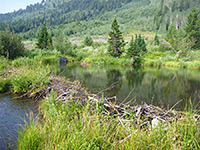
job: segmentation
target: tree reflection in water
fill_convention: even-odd
[[[137,86],[141,85],[143,79],[145,74],[145,72],[143,72],[143,70],[139,68],[132,68],[132,69],[126,72],[126,78],[128,82],[129,89],[137,88]]]
[[[122,76],[121,72],[117,69],[111,69],[113,70],[108,70],[106,71],[107,79],[107,88],[113,85],[114,83],[114,87],[106,91],[106,95],[110,96],[108,97],[116,96],[119,91],[120,91],[122,84]]]

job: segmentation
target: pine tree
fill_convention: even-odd
[[[38,48],[42,49],[47,48],[49,48],[52,44],[52,39],[50,35],[48,33],[47,29],[46,24],[44,24],[39,34],[38,43],[37,44]]]
[[[200,16],[198,12],[198,9],[197,8],[193,8],[191,12],[189,13],[186,25],[185,30],[187,34],[191,40],[191,41],[195,42],[195,43],[193,47],[193,48],[198,49],[200,48]]]
[[[123,39],[122,34],[119,29],[119,27],[116,17],[115,17],[111,27],[112,31],[109,33],[109,37],[110,37],[108,40],[109,45],[108,50],[109,54],[114,57],[118,57],[122,54],[123,50],[123,48],[125,45],[125,43]]]

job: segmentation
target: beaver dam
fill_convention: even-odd
[[[32,98],[38,101],[39,100],[44,98],[52,92],[57,93],[57,98],[55,99],[56,103],[62,102],[63,103],[70,106],[72,101],[80,105],[84,105],[89,104],[90,108],[90,113],[92,113],[96,107],[100,108],[103,115],[112,116],[121,124],[126,127],[130,127],[133,123],[136,128],[140,128],[149,129],[154,128],[159,125],[159,123],[170,125],[173,121],[177,121],[185,117],[189,117],[194,118],[198,123],[200,119],[200,115],[196,112],[192,113],[193,115],[188,116],[188,114],[184,112],[175,111],[174,108],[182,101],[178,101],[174,106],[167,110],[153,105],[149,105],[145,103],[141,104],[142,105],[124,104],[122,103],[118,105],[114,103],[117,97],[104,97],[102,93],[110,88],[114,87],[114,84],[107,89],[101,91],[96,94],[89,93],[86,89],[82,87],[80,82],[78,81],[71,82],[71,81],[64,79],[60,77],[54,77],[52,76],[49,83],[45,88],[38,91],[33,94],[31,90],[25,94],[17,98]]]

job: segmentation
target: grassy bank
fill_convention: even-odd
[[[73,98],[66,103],[56,101],[56,94],[52,94],[40,103],[41,108],[42,122],[39,118],[26,125],[19,134],[18,145],[18,149],[82,149],[200,149],[200,125],[198,120],[191,117],[192,113],[188,112],[186,117],[181,117],[178,121],[174,121],[170,124],[159,124],[156,128],[147,130],[136,128],[134,124],[134,118],[132,118],[132,123],[122,124],[117,118],[112,115],[104,115],[102,107],[97,102],[91,110],[91,103],[89,102],[82,105],[78,102],[74,102]]]
[[[49,53],[45,51],[44,52],[34,51],[32,53],[24,57],[20,57],[14,60],[6,60],[8,59],[2,57],[0,60],[0,92],[5,92],[10,91],[16,93],[21,94],[29,92],[34,93],[38,90],[42,88],[49,83],[50,70],[48,66],[48,63],[52,62],[56,62],[57,64],[57,54],[52,52]]]

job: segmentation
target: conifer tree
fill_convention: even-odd
[[[137,34],[134,42],[133,37],[132,38],[130,42],[130,46],[128,50],[128,55],[134,59],[134,62],[132,63],[137,64],[135,63],[139,64],[141,59],[141,56],[145,53],[147,52],[146,46],[144,38],[143,39],[141,35],[137,36]]]
[[[194,48],[198,49],[199,47],[200,49],[200,16],[197,8],[193,8],[191,12],[189,13],[185,29],[186,32],[188,37],[192,40],[191,41],[195,42],[195,43],[193,47]]]
[[[139,56],[139,49],[137,49],[137,47],[136,43],[133,39],[133,35],[132,38],[130,42],[130,45],[128,49],[128,55],[132,57],[135,56]],[[137,35],[136,34],[136,36],[137,36]],[[137,37],[136,38],[137,40]]]
[[[118,57],[122,54],[123,50],[123,48],[125,45],[125,43],[123,39],[122,34],[119,29],[119,27],[116,17],[115,17],[111,27],[112,31],[109,33],[109,37],[110,37],[108,40],[109,45],[108,50],[109,54],[114,57]]]
[[[173,48],[175,45],[174,46],[177,32],[176,27],[174,23],[173,23],[170,25],[165,38],[167,42],[168,41],[172,46]]]
[[[52,39],[50,35],[48,33],[47,28],[45,22],[39,34],[38,43],[37,44],[38,48],[42,49],[47,48],[49,48],[52,44]]]

